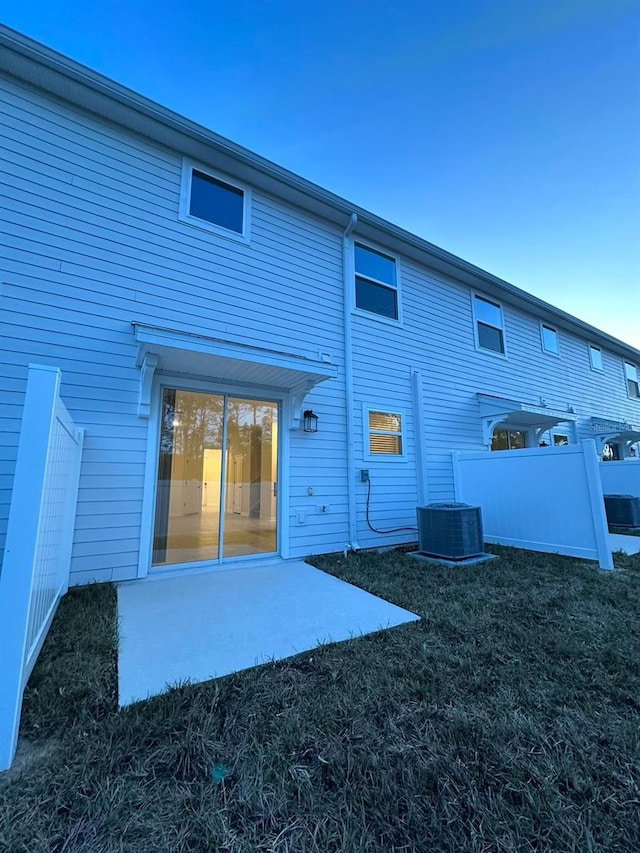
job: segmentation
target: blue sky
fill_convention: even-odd
[[[41,2],[3,0],[0,12],[2,22],[194,120],[640,348],[640,0],[465,0],[447,3],[433,0],[286,2],[282,0],[184,0],[182,5],[166,2],[64,0]]]

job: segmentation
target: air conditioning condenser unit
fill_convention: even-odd
[[[640,497],[636,497],[629,495],[604,495],[605,509],[608,523],[613,526],[633,528],[640,527]]]
[[[449,560],[461,560],[484,555],[484,546],[481,513],[480,508],[461,503],[433,503],[423,507],[417,507],[417,517],[419,544],[419,553]]]

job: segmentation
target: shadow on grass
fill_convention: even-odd
[[[115,598],[111,586],[74,590],[64,599],[26,695],[23,732],[32,743],[56,747],[0,789],[0,849],[38,851],[286,851],[305,853],[377,851],[634,851],[640,849],[639,802],[640,557],[615,557],[620,571],[608,575],[578,560],[495,547],[499,561],[462,568],[428,567],[397,552],[314,558],[316,566],[422,615],[422,621],[334,645],[202,685],[184,686],[116,713]]]

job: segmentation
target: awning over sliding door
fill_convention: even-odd
[[[269,389],[287,393],[294,398],[294,411],[299,410],[305,396],[316,384],[337,377],[337,368],[326,353],[305,356],[149,325],[133,322],[133,329],[138,348],[137,365],[142,369],[138,413],[140,417],[149,417],[151,383],[155,370],[231,383],[238,388]]]

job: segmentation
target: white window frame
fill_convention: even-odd
[[[599,373],[604,373],[604,368],[603,353],[602,348],[598,346],[588,342],[588,349],[589,361],[591,369]],[[594,350],[598,351],[600,354],[601,367],[596,366],[593,361],[592,354],[593,349]]]
[[[540,320],[539,324],[540,326],[540,335],[542,351],[546,354],[556,357],[560,357],[560,336],[557,328],[544,321]],[[545,347],[544,334],[544,330],[545,328],[554,333],[556,337],[557,351],[550,350]]]
[[[406,411],[402,408],[384,404],[380,405],[365,403],[362,408],[363,414],[363,459],[372,462],[402,462],[407,461],[407,446],[406,442],[407,430],[407,418]],[[370,448],[369,439],[372,432],[369,428],[369,412],[378,412],[400,416],[401,420],[401,430],[399,433],[376,430],[373,431],[376,434],[386,434],[399,435],[401,440],[402,453],[398,454],[381,454],[371,453]]]
[[[480,292],[471,291],[471,302],[473,321],[475,348],[478,352],[503,359],[507,358],[507,342],[505,324],[505,317],[503,304],[492,297]],[[493,326],[493,328],[499,329],[502,333],[502,337],[504,352],[500,352],[483,347],[479,344],[478,323],[483,321],[479,320],[476,313],[476,298],[489,303],[499,308],[501,317],[501,327]]]
[[[623,364],[624,370],[625,388],[629,398],[636,401],[640,401],[640,396],[637,396],[630,393],[629,388],[629,382],[634,381],[638,387],[639,395],[640,393],[640,375],[637,364],[624,359]],[[629,367],[636,371],[635,372],[636,379],[634,380],[630,379],[627,375],[627,368]]]
[[[397,327],[403,325],[401,282],[401,267],[399,258],[382,247],[361,239],[357,238],[352,240],[352,255],[353,279],[352,284],[353,302],[352,313],[373,320]],[[356,278],[360,278],[391,290],[396,289],[397,318],[392,318],[358,307],[356,301]],[[394,261],[395,265],[395,288],[387,282],[356,272],[355,253],[356,244],[375,253],[380,254]]]
[[[247,186],[240,184],[226,176],[194,161],[183,158],[179,211],[178,217],[180,221],[209,232],[239,242],[249,243],[250,239],[251,211],[251,190]],[[230,187],[243,193],[243,231],[240,233],[192,215],[189,212],[192,180],[192,174],[194,170],[202,173]]]

